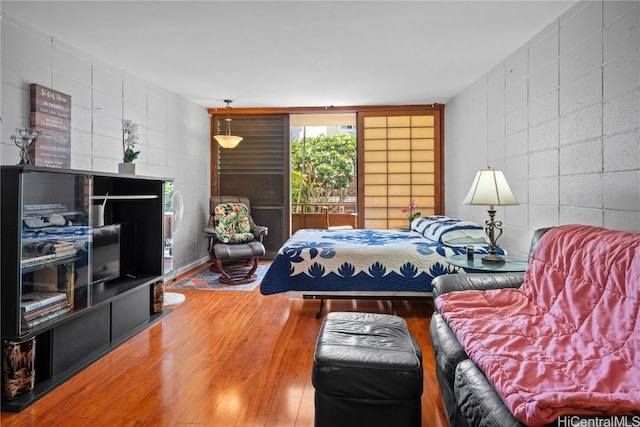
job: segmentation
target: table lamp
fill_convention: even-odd
[[[505,258],[498,254],[496,242],[503,232],[501,221],[495,221],[495,215],[496,211],[493,206],[506,206],[519,204],[512,192],[503,174],[502,170],[489,168],[479,170],[466,197],[462,204],[475,205],[488,205],[489,220],[485,222],[486,228],[485,228],[490,240],[490,252],[481,259],[486,262],[504,262]],[[497,229],[499,233],[495,235]]]

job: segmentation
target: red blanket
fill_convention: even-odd
[[[590,226],[568,225],[554,228],[546,234],[535,251],[521,288],[490,291],[467,291],[444,294],[436,300],[437,307],[453,330],[469,356],[483,371],[514,416],[525,425],[538,426],[553,422],[561,415],[617,415],[640,414],[640,234],[625,233]]]

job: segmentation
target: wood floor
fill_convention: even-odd
[[[314,409],[314,389],[310,379],[315,340],[322,321],[314,318],[320,302],[311,300],[287,299],[276,295],[262,296],[257,287],[253,292],[185,290],[186,301],[174,307],[171,313],[95,363],[20,413],[2,413],[0,421],[1,426],[128,426],[182,426],[255,427],[260,426],[313,427]],[[335,300],[326,302],[325,311],[357,311],[394,314],[404,317],[424,352],[424,392],[422,396],[422,427],[443,427],[447,425],[434,373],[434,362],[428,332],[429,323],[433,308],[431,301],[365,301]]]

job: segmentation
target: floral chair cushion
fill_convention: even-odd
[[[244,203],[237,203],[229,202],[219,204],[215,207],[214,214],[214,220],[216,236],[216,240],[222,243],[244,243],[253,240],[254,236],[251,232],[249,220],[248,209]]]

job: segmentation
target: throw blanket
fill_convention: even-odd
[[[514,416],[528,426],[541,426],[554,421],[561,415],[627,415],[640,413],[640,234],[627,233],[587,226],[570,225],[556,227],[546,234],[535,251],[523,285],[518,289],[454,292],[443,295],[436,300],[436,305],[471,358],[483,371]]]

